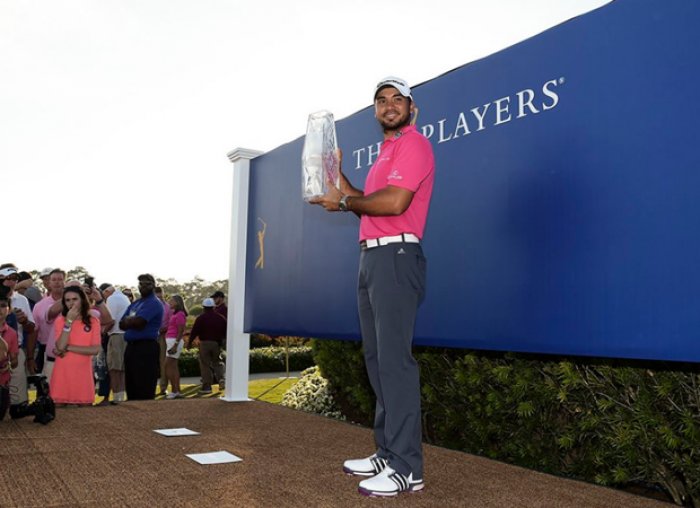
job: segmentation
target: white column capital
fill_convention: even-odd
[[[232,163],[236,162],[240,159],[247,159],[249,160],[263,154],[264,152],[256,150],[243,148],[239,147],[227,153],[227,156]]]

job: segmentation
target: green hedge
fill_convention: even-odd
[[[366,373],[362,351],[359,342],[350,341],[312,340],[313,357],[320,370],[320,374],[330,382],[330,389],[336,405],[348,420],[368,426],[372,426],[375,404],[375,399]]]
[[[651,485],[664,490],[678,504],[700,505],[700,368],[696,365],[630,362],[588,359],[565,359],[527,355],[467,352],[463,350],[416,348],[415,355],[421,369],[424,439],[428,442],[550,473],[612,486]],[[315,341],[314,356],[323,376],[330,381],[333,397],[348,419],[368,424],[373,418],[374,397],[366,377],[359,342]]]
[[[277,346],[284,347],[285,345],[291,347],[306,346],[310,346],[311,339],[293,336],[271,336],[263,334],[254,333],[250,335],[250,349],[265,347]]]
[[[285,363],[285,347],[265,347],[250,350],[249,373],[275,372],[283,372],[286,370]],[[305,369],[314,365],[311,346],[289,347],[289,367],[290,371],[300,371]],[[199,352],[197,348],[183,350],[178,363],[181,377],[200,377],[199,358]],[[222,351],[221,356],[224,361],[226,357],[226,351]]]

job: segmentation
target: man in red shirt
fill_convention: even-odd
[[[199,393],[206,394],[212,393],[212,384],[216,378],[219,383],[219,389],[223,390],[225,386],[225,370],[220,358],[221,346],[226,339],[227,327],[227,320],[215,311],[215,301],[211,298],[205,298],[202,304],[203,312],[196,319],[190,332],[190,341],[187,348],[198,338],[199,342],[199,360],[202,379],[202,387]]]
[[[431,144],[410,122],[415,109],[410,88],[404,80],[390,76],[379,82],[375,89],[374,101],[375,115],[384,133],[384,139],[377,159],[368,173],[364,191],[354,188],[341,172],[340,189],[331,187],[326,195],[311,201],[322,206],[328,211],[352,211],[360,217],[360,241],[361,251],[358,288],[358,303],[366,367],[376,398],[374,432],[377,451],[368,458],[345,461],[343,470],[349,474],[371,477],[359,483],[359,493],[372,496],[394,496],[401,492],[423,490],[423,467],[419,371],[411,350],[416,312],[424,296],[426,263],[420,243],[423,236],[434,180],[434,158]]]

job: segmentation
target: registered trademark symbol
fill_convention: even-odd
[[[565,79],[564,77],[560,77],[559,80],[559,84],[563,84],[565,83]]]

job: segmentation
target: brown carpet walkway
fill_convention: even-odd
[[[390,499],[365,498],[356,493],[358,479],[342,474],[342,460],[372,453],[371,430],[262,402],[232,403],[209,399],[127,402],[117,406],[58,409],[57,419],[45,427],[28,419],[0,421],[0,507],[307,507],[402,506],[411,507],[667,507],[671,505],[580,482],[562,479],[466,454],[426,445],[426,491]],[[224,450],[244,458],[240,463],[200,466],[184,454]],[[201,436],[168,438],[153,433],[154,428],[186,427],[201,432]]]

